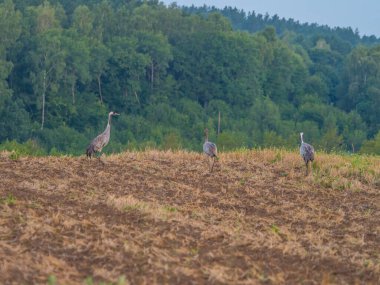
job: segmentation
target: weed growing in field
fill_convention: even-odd
[[[126,205],[124,208],[125,211],[137,211],[145,208],[144,207],[144,206],[140,204],[134,204],[132,205]]]
[[[374,211],[374,210],[375,209],[369,208],[365,210],[363,214],[364,217],[371,217],[373,215]]]
[[[57,284],[57,280],[55,276],[53,275],[49,275],[47,282],[48,285],[55,285]]]
[[[168,211],[169,212],[177,212],[178,211],[177,208],[170,206],[164,206],[164,210]]]
[[[319,185],[326,188],[331,188],[332,186],[333,179],[330,178],[332,177],[326,176],[325,176],[320,172],[316,173],[315,173],[314,177],[314,181],[316,185]]]
[[[142,211],[148,208],[149,206],[145,203],[140,201],[132,196],[127,196],[129,197],[121,198],[119,199],[114,197],[110,198],[116,205],[119,209],[123,209],[125,211]]]
[[[0,199],[0,202],[3,204],[10,206],[12,206],[16,204],[16,198],[12,195],[14,194],[9,193],[11,194],[9,194],[4,198]]]
[[[84,284],[87,285],[93,285],[94,284],[93,279],[92,277],[88,277],[84,280]]]
[[[84,284],[87,285],[96,285],[94,284],[103,285],[124,285],[128,284],[124,275],[123,275],[119,277],[117,282],[116,283],[112,283],[104,282],[94,283],[93,279],[92,277],[88,277],[84,280]]]
[[[280,229],[277,225],[273,224],[270,226],[272,232],[276,234],[279,234],[280,233]]]
[[[282,240],[285,241],[289,239],[288,235],[286,234],[286,230],[285,232],[280,229],[276,224],[272,224],[270,227],[271,232],[272,232]]]
[[[342,190],[340,191],[349,190],[352,188],[352,182],[348,180],[344,179],[337,179],[335,185],[333,182],[333,189]]]
[[[311,165],[313,172],[317,172],[318,173],[321,169],[320,163],[317,161],[315,161],[311,163]]]
[[[269,281],[270,280],[266,274],[264,273],[258,275],[258,279],[262,282],[266,282],[265,283]]]
[[[16,151],[12,151],[9,156],[9,159],[14,160],[15,160],[19,159],[21,155],[20,154],[20,153]]]
[[[199,253],[199,249],[197,248],[190,248],[190,254],[193,256],[197,255]]]
[[[281,162],[283,160],[283,156],[281,151],[277,151],[274,158],[270,161],[272,164],[279,162]]]
[[[361,175],[366,172],[368,171],[369,162],[367,161],[365,157],[357,155],[355,155],[351,160],[351,164],[353,173],[351,174],[357,174]]]

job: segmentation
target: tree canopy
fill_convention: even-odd
[[[13,141],[37,145],[46,153],[60,153],[81,154],[90,140],[105,128],[108,112],[112,110],[123,114],[115,120],[108,152],[149,147],[201,150],[203,129],[208,126],[211,137],[225,150],[241,147],[275,146],[296,147],[299,143],[299,132],[305,132],[305,139],[317,148],[329,150],[360,151],[364,153],[379,153],[378,140],[380,129],[380,40],[373,36],[361,36],[349,28],[331,28],[314,24],[301,24],[294,20],[242,11],[229,7],[218,9],[211,7],[178,7],[175,3],[168,7],[158,1],[142,1],[94,0],[90,1],[50,0],[2,0],[0,6],[0,142]],[[221,116],[221,132],[216,139],[219,112]]]

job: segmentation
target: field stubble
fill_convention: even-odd
[[[7,152],[0,156],[0,284],[46,284],[49,276],[55,276],[58,284],[81,284],[90,276],[93,283],[116,282],[124,275],[126,284],[376,284],[380,284],[380,157],[346,156],[319,154],[313,168],[313,174],[305,178],[302,160],[297,153],[280,150],[259,150],[222,153],[213,174],[207,171],[207,159],[199,153],[153,151],[130,152],[102,157],[104,164],[81,157],[23,157],[13,160]]]

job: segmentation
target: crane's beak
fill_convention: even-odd
[[[113,115],[117,115],[117,116],[121,114],[114,112]]]

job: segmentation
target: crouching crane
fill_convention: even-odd
[[[206,155],[207,155],[208,159],[212,158],[212,163],[211,167],[210,172],[212,172],[214,166],[215,160],[217,157],[217,148],[216,144],[209,141],[208,140],[208,131],[207,127],[204,131],[205,137],[205,141],[203,145],[203,150]]]
[[[108,116],[108,123],[106,128],[103,133],[94,138],[87,148],[86,150],[86,154],[88,158],[90,158],[97,153],[99,154],[99,158],[100,160],[100,155],[103,148],[108,144],[110,139],[111,121],[112,116],[118,116],[119,114],[115,112],[111,111]]]
[[[300,133],[301,140],[300,153],[305,163],[306,167],[306,177],[309,173],[309,169],[308,165],[314,161],[314,158],[315,154],[313,146],[303,141],[303,132]]]

